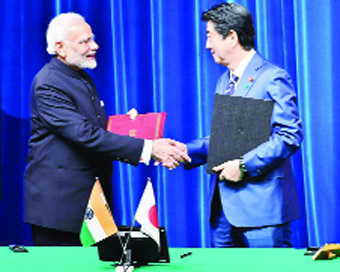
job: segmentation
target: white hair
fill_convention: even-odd
[[[56,55],[55,43],[66,39],[66,35],[68,28],[72,25],[77,22],[85,22],[85,19],[79,14],[71,12],[67,13],[63,13],[58,15],[51,20],[48,26],[47,33],[46,31],[47,48],[47,52],[52,55]]]

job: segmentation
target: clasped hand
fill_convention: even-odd
[[[177,167],[182,163],[190,163],[191,159],[188,155],[187,149],[186,145],[177,141],[170,139],[158,139],[153,141],[152,152],[152,158],[156,160],[155,165],[161,164],[171,170]]]

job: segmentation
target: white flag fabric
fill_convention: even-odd
[[[148,181],[137,209],[135,216],[135,218],[141,225],[141,231],[149,235],[157,244],[160,248],[160,236],[158,220],[157,211],[155,200],[155,197],[151,181]]]

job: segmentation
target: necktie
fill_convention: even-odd
[[[228,87],[226,91],[226,94],[231,95],[235,92],[235,85],[237,82],[239,78],[235,75],[231,73],[231,78],[230,76]]]

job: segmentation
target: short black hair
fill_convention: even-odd
[[[238,4],[234,3],[222,3],[214,6],[210,9],[202,13],[202,20],[206,22],[212,21],[217,32],[221,34],[224,38],[228,36],[231,30],[234,30],[238,35],[239,41],[241,45],[245,50],[249,50],[255,47],[255,30],[252,17],[249,11],[244,7]]]

